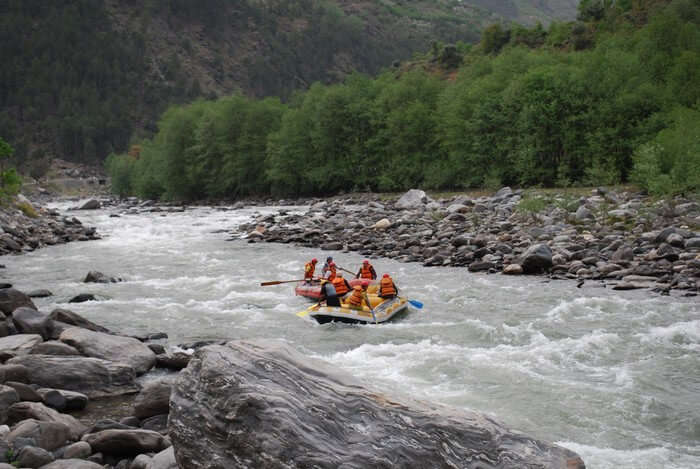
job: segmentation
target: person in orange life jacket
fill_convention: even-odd
[[[325,273],[324,276],[327,280],[332,281],[336,278],[337,274],[337,268],[335,263],[331,261],[329,265],[328,269]]]
[[[389,274],[384,274],[380,282],[379,293],[379,297],[387,299],[396,297],[398,294],[398,289]]]
[[[321,275],[322,277],[326,278],[327,274],[330,269],[330,265],[333,261],[333,259],[331,256],[327,257],[326,261],[322,268]]]
[[[366,292],[369,281],[363,281],[361,286],[357,285],[353,288],[352,292],[346,299],[346,304],[350,307],[356,309],[362,309],[363,305],[369,306],[370,302]]]
[[[358,271],[355,278],[360,278],[364,279],[373,280],[377,278],[376,272],[373,266],[369,262],[368,260],[363,260],[362,265]]]
[[[316,262],[317,264],[317,260],[318,259],[314,258],[309,262],[308,261],[305,265],[304,272],[304,279],[308,284],[312,281],[315,270]]]
[[[342,273],[337,273],[335,278],[332,281],[338,296],[341,297],[348,293],[352,288],[348,282],[343,278]]]
[[[325,301],[327,306],[341,307],[341,304],[334,286],[332,282],[324,279],[321,282],[321,293],[320,302]]]

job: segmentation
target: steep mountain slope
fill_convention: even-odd
[[[432,42],[474,42],[485,25],[514,19],[527,22],[549,20],[561,5],[563,17],[571,17],[571,0],[334,0],[145,0],[55,0],[7,0],[0,3],[0,54],[4,62],[0,70],[0,134],[14,146],[20,163],[34,162],[31,169],[39,173],[47,160],[56,156],[79,161],[99,161],[112,151],[125,149],[132,137],[153,133],[157,116],[170,104],[240,92],[247,95],[290,97],[295,90],[307,88],[314,81],[335,82],[355,70],[372,74],[429,47]]]

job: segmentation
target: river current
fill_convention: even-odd
[[[321,358],[357,376],[373,388],[486,413],[522,432],[557,443],[581,454],[589,469],[700,468],[700,302],[697,298],[659,297],[643,291],[617,292],[590,282],[577,289],[575,282],[549,281],[545,278],[474,274],[460,268],[431,268],[384,259],[372,260],[378,273],[390,272],[406,296],[424,303],[423,310],[412,310],[398,321],[378,326],[320,325],[295,315],[309,304],[300,297],[294,297],[291,284],[261,287],[259,282],[300,278],[305,261],[333,255],[337,265],[356,271],[362,259],[356,253],[328,252],[277,244],[249,244],[244,240],[226,241],[230,234],[219,231],[249,220],[254,212],[273,213],[277,209],[263,208],[224,211],[205,207],[164,215],[157,213],[110,217],[110,211],[70,212],[96,228],[104,239],[50,247],[20,256],[5,256],[0,274],[22,291],[47,287],[55,296],[35,301],[42,311],[64,306],[114,330],[167,331],[170,345],[202,339],[276,338],[286,341],[312,357]],[[90,269],[124,279],[116,284],[86,284],[81,282]],[[68,299],[81,292],[104,296],[104,301],[68,304]]]

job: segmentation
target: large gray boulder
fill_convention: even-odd
[[[169,413],[169,404],[172,386],[174,378],[170,377],[165,377],[158,380],[146,384],[136,398],[134,402],[134,411],[133,415],[141,419],[143,419],[157,415]]]
[[[425,192],[421,190],[415,189],[411,189],[399,198],[395,204],[395,207],[399,209],[413,209],[423,207],[428,202],[428,198]]]
[[[68,428],[70,440],[78,440],[88,428],[71,415],[63,414],[40,403],[36,402],[19,402],[10,406],[8,410],[8,420],[11,422],[18,422],[28,419],[33,419],[45,422],[55,422],[63,424]]]
[[[127,364],[134,368],[137,374],[143,374],[154,366],[156,362],[156,355],[150,348],[135,338],[107,334],[76,327],[65,330],[61,333],[59,340],[77,349],[84,355]]]
[[[60,341],[52,340],[40,343],[33,347],[30,352],[31,354],[50,355],[58,355],[79,356],[80,352],[76,349]]]
[[[70,430],[68,426],[63,423],[54,421],[42,421],[31,418],[22,421],[13,427],[6,440],[12,443],[19,438],[29,438],[33,440],[35,445],[45,450],[52,451],[65,445],[71,438]]]
[[[166,449],[155,455],[146,467],[146,469],[178,469],[178,464],[177,464],[174,452],[174,448],[171,446]]]
[[[35,346],[43,341],[41,335],[35,334],[17,334],[0,338],[0,351],[10,352],[14,355],[19,355],[28,354]]]
[[[90,433],[83,436],[82,441],[89,443],[93,451],[112,455],[123,456],[133,456],[137,454],[151,452],[159,452],[166,448],[168,445],[164,437],[159,433],[154,431],[138,429],[111,429],[94,433]]]
[[[523,273],[528,274],[540,273],[552,267],[553,263],[552,259],[553,255],[549,245],[541,243],[543,244],[536,244],[529,247],[522,256],[519,263],[523,269]]]
[[[0,384],[0,424],[4,424],[7,419],[7,409],[13,404],[19,401],[19,395],[16,390],[12,387],[7,386]]]
[[[136,376],[133,368],[128,365],[95,358],[66,356],[32,355],[26,355],[9,359],[8,364],[23,365],[29,369],[29,380],[33,383],[43,387],[62,389],[80,392],[91,398],[114,396],[138,392],[140,387],[135,380]]]
[[[67,309],[57,308],[50,313],[50,317],[55,321],[57,321],[90,330],[95,331],[108,333],[109,330],[99,325],[92,322],[78,314]]]
[[[78,459],[60,459],[41,467],[41,469],[104,469],[104,466],[90,461]]]
[[[41,336],[43,340],[47,340],[50,338],[53,325],[53,321],[48,314],[39,311],[29,307],[21,307],[14,310],[12,314],[12,320],[18,332],[25,334],[37,334]]]
[[[0,289],[0,311],[8,315],[9,315],[16,309],[20,307],[29,307],[35,309],[37,309],[29,296],[13,288]]]
[[[257,467],[287,468],[292,460],[296,467],[345,468],[381,467],[386,468],[424,468],[443,467],[519,469],[524,467],[556,469],[584,469],[581,458],[570,450],[512,431],[485,415],[460,409],[414,401],[395,395],[388,396],[365,388],[361,382],[324,362],[313,360],[282,343],[261,340],[231,342],[226,345],[207,346],[197,351],[187,368],[180,373],[172,392],[169,429],[179,467],[222,469]]]

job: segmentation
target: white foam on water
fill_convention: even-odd
[[[603,448],[572,442],[563,441],[555,443],[578,453],[584,461],[588,469],[698,469],[699,457],[684,454],[675,449],[660,447],[637,449],[623,449]],[[699,451],[696,447],[695,452]]]
[[[700,350],[700,320],[693,320],[674,323],[667,326],[648,327],[647,332],[636,334],[641,343],[649,345],[661,344],[666,346],[679,347],[692,351],[696,351]]]

